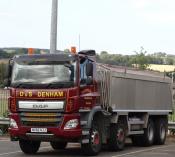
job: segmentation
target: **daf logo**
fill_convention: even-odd
[[[48,108],[48,105],[46,104],[37,104],[39,105],[35,104],[33,106],[34,109],[43,109]]]

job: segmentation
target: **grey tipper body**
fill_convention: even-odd
[[[112,108],[113,112],[144,112],[157,113],[162,114],[162,112],[167,113],[171,112],[172,108],[171,82],[172,80],[159,73],[144,71],[140,71],[132,69],[127,69],[119,67],[110,67],[106,65],[102,65],[98,64],[97,68],[98,70],[97,74],[98,78],[98,84],[100,88],[101,102],[103,108],[107,109]]]

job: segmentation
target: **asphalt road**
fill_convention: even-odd
[[[162,146],[142,147],[134,147],[128,140],[128,143],[126,145],[125,150],[118,152],[110,152],[106,150],[104,150],[98,155],[101,157],[166,157],[174,157],[175,155],[175,138],[170,138],[166,143],[166,144]],[[40,157],[38,156],[45,157],[50,157],[54,156],[65,157],[82,157],[83,155],[82,150],[81,152],[79,144],[69,144],[66,150],[58,151],[53,150],[50,146],[49,143],[42,143],[41,147],[39,151],[36,155],[32,155],[32,157]],[[28,155],[23,154],[20,149],[18,145],[18,142],[11,142],[7,139],[0,139],[0,157],[25,157]]]

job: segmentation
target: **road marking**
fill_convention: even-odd
[[[127,155],[127,157],[136,157],[138,156],[132,155]]]
[[[10,140],[0,140],[0,142],[10,142]]]
[[[0,154],[0,156],[13,154],[20,153],[23,151],[15,151],[13,152],[4,153]],[[41,147],[40,149],[50,148],[50,146],[46,146],[48,147]]]
[[[0,154],[0,156],[6,155],[15,154],[20,152],[22,151],[14,151],[16,152],[12,152],[4,153]]]
[[[168,155],[168,153],[166,152],[162,152],[162,150],[159,152],[143,152],[146,153],[148,155]]]
[[[66,148],[80,148],[82,146],[78,143],[69,143]]]
[[[175,146],[175,145],[168,145],[169,146],[154,147],[156,148],[145,149],[136,151],[123,154],[112,156],[113,157],[120,157],[129,155],[133,155],[133,154],[145,152],[154,150],[164,148]]]
[[[175,150],[162,150],[160,151],[167,152],[175,152]]]

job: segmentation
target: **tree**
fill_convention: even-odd
[[[159,58],[163,58],[167,56],[165,52],[157,52],[152,55]]]
[[[65,53],[69,53],[70,54],[71,53],[69,49],[65,49],[64,51]]]
[[[149,67],[148,60],[149,62],[147,55],[146,57],[147,50],[146,52],[142,46],[139,52],[135,51],[136,54],[135,59],[136,66],[140,69],[143,70],[147,69],[148,65]]]
[[[110,59],[109,58],[110,56],[107,51],[102,51],[100,54],[100,59],[102,63],[108,63]]]
[[[6,72],[6,66],[7,68],[6,64],[2,63],[0,63],[0,87],[4,87],[4,83]]]
[[[20,48],[16,50],[16,53],[20,55],[25,54],[29,53],[28,52],[28,49],[24,48]]]
[[[101,51],[100,55],[102,56],[103,55],[108,55],[108,52],[106,51]]]
[[[174,64],[174,60],[171,58],[166,58],[166,64],[169,65],[173,65]]]

